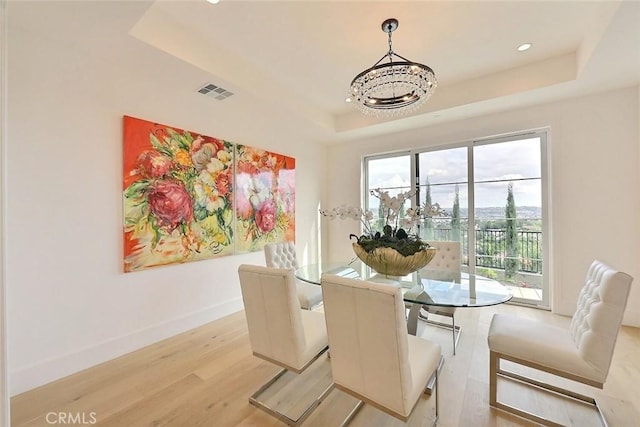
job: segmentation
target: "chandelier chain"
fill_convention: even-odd
[[[394,55],[392,48],[392,31],[390,26],[390,29],[388,33],[388,40],[389,50],[388,55],[390,64],[392,65],[393,63],[393,53]],[[395,79],[392,78],[391,84],[391,91],[394,98],[396,95],[396,88]],[[392,77],[394,76],[396,70],[392,67],[391,72]]]

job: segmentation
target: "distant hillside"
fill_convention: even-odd
[[[476,208],[475,213],[476,219],[503,219],[505,216],[505,207],[486,207],[484,208]],[[517,207],[516,210],[518,219],[540,219],[542,214],[541,211],[541,207],[531,206],[524,206],[522,207]],[[468,210],[465,208],[460,208],[460,214],[461,218],[468,218]],[[452,208],[444,208],[448,215],[451,216]]]

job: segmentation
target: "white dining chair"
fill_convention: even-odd
[[[403,297],[399,286],[341,277],[336,275],[324,274],[321,279],[328,337],[331,354],[331,365],[333,380],[337,388],[359,399],[360,403],[349,415],[342,425],[348,424],[365,402],[403,421],[407,421],[431,377],[435,375],[435,426],[438,418],[438,369],[442,356],[439,344],[407,334]]]
[[[276,268],[288,268],[297,269],[298,267],[295,244],[289,241],[284,242],[268,243],[264,246],[264,250],[266,266]],[[308,283],[298,280],[296,280],[297,295],[302,309],[310,310],[322,303],[322,292],[319,286]]]
[[[461,245],[459,241],[437,241],[430,245],[438,249],[437,253],[429,264],[419,271],[422,276],[429,279],[460,283],[461,277]],[[451,330],[452,334],[453,350],[453,355],[455,355],[457,346],[461,332],[461,327],[455,323],[455,319],[456,307],[450,307],[427,305],[423,305],[419,318],[420,319],[431,325]],[[436,315],[451,318],[451,324],[432,320],[428,315]]]
[[[572,398],[595,407],[605,426],[606,422],[594,398],[506,370],[501,365],[501,361],[511,362],[602,389],[608,374],[618,334],[627,302],[633,278],[625,273],[617,271],[596,259],[588,270],[585,284],[579,294],[577,307],[568,329],[547,324],[543,322],[500,313],[493,316],[488,335],[488,344],[490,351],[490,405],[494,407],[544,425],[562,425],[549,419],[498,401],[497,376],[513,379]]]
[[[300,309],[293,269],[280,269],[242,264],[238,270],[250,341],[253,355],[284,368],[249,398],[250,403],[292,426],[299,426],[322,401],[333,388],[332,384],[326,389],[302,411],[301,415],[295,419],[259,400],[260,396],[288,371],[300,374],[326,351],[328,343],[324,315],[319,312]]]

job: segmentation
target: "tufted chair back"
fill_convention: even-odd
[[[461,245],[459,241],[436,241],[430,245],[438,249],[432,261],[421,270],[427,278],[438,280],[452,280],[459,283],[461,274]]]
[[[585,285],[580,292],[577,304],[577,309],[571,321],[570,328],[570,333],[582,358],[593,366],[602,383],[606,379],[614,350],[616,340],[626,306],[633,278],[629,275],[615,270],[603,263],[596,260],[591,265],[588,271]]]
[[[436,256],[424,267],[419,271],[421,278],[442,281],[461,283],[461,245],[459,241],[438,241],[430,244],[437,249]],[[445,307],[424,305],[422,308],[430,313],[451,318],[451,324],[453,347],[453,354],[456,355],[456,349],[461,330],[460,326],[455,326],[455,307]],[[421,319],[436,326],[444,326],[421,315]],[[449,329],[449,324],[445,326]]]
[[[266,264],[270,267],[281,268],[292,268],[297,269],[298,265],[296,255],[296,249],[294,243],[290,241],[285,242],[269,243],[264,246]]]

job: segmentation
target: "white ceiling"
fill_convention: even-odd
[[[418,127],[433,123],[628,86],[640,83],[640,1],[405,1],[252,1],[222,0],[216,5],[199,0],[148,2],[119,7],[112,15],[101,12],[99,19],[119,21],[122,25],[111,25],[114,32],[126,29],[128,34],[209,74],[211,82],[229,89],[238,97],[269,102],[278,108],[287,109],[317,131],[317,139],[329,142]],[[379,29],[383,20],[391,17],[399,19],[399,29],[393,33],[393,51],[411,60],[433,67],[439,82],[438,89],[424,107],[409,117],[382,120],[363,115],[345,101],[349,83],[356,74],[372,65],[387,52],[387,36]],[[76,44],[97,42],[90,35],[96,19],[47,9],[45,13],[24,7],[18,9],[18,24],[25,27],[45,26],[53,20],[60,38],[68,27],[78,29],[78,21],[85,22],[87,37],[76,37]],[[525,41],[534,44],[528,52],[517,52],[516,47]]]

